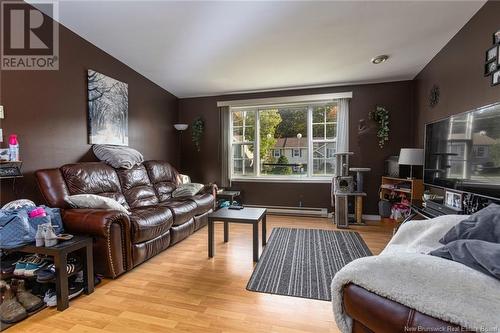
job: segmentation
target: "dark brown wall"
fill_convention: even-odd
[[[419,74],[415,80],[416,96],[416,130],[415,135],[416,145],[423,146],[425,123],[433,121],[489,104],[500,101],[500,86],[490,87],[491,77],[484,77],[484,63],[486,50],[492,46],[492,36],[500,27],[500,1],[488,1],[479,11],[435,57]],[[438,85],[441,91],[439,104],[432,109],[429,105],[429,97],[431,88],[434,84]]]
[[[413,136],[411,124],[412,112],[412,95],[413,87],[411,81],[365,85],[311,89],[276,91],[272,92],[179,99],[179,118],[181,122],[191,123],[196,117],[201,116],[205,121],[206,129],[200,153],[196,152],[192,144],[189,131],[184,133],[181,160],[181,171],[191,175],[194,181],[205,182],[217,182],[219,178],[220,163],[218,157],[219,125],[217,101],[324,93],[352,91],[353,95],[350,108],[350,150],[356,154],[352,159],[352,166],[372,167],[372,172],[366,177],[365,186],[368,191],[368,198],[366,206],[366,213],[373,214],[377,213],[378,189],[384,169],[384,161],[389,156],[398,153],[401,147],[410,147],[413,141]],[[324,208],[330,206],[330,184],[278,183],[233,183],[233,188],[242,189],[245,203],[279,206],[298,206],[300,201],[304,207],[319,207]],[[378,147],[374,124],[368,121],[368,112],[374,109],[375,105],[385,105],[391,112],[391,130],[389,143],[383,150]],[[358,136],[358,121],[365,118],[372,127],[369,133],[363,136]]]
[[[94,160],[93,154],[89,152],[90,147],[87,143],[87,86],[86,73],[87,69],[93,69],[121,81],[128,83],[129,95],[129,146],[142,152],[146,159],[164,159],[178,165],[179,147],[175,144],[179,138],[172,126],[177,119],[177,98],[109,55],[60,25],[60,69],[56,71],[2,71],[0,75],[0,104],[4,105],[6,116],[2,124],[5,141],[10,133],[19,134],[21,159],[25,161],[23,167],[26,178],[15,184],[14,196],[11,181],[3,181],[1,189],[1,201],[6,202],[15,196],[30,198],[41,202],[34,180],[33,171],[43,168],[57,167],[67,163]],[[1,146],[6,147],[7,141]]]

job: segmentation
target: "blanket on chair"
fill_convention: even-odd
[[[452,227],[464,219],[463,215],[448,215],[429,220],[411,221],[403,224],[381,254],[377,256],[361,258],[350,263],[337,273],[332,282],[332,304],[337,324],[343,333],[352,332],[352,319],[343,312],[342,301],[342,290],[344,285],[352,283],[372,292],[431,316],[472,330],[493,332],[500,331],[500,281],[457,262],[426,254],[442,246],[439,240]]]

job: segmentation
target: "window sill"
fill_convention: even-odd
[[[281,177],[246,177],[232,178],[231,181],[234,182],[251,182],[274,183],[318,183],[331,184],[333,176],[331,177],[325,177],[303,178],[293,178],[287,177],[289,178]]]

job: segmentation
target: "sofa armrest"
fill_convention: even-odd
[[[216,196],[218,189],[217,185],[215,184],[206,184],[199,193],[204,194],[210,194],[212,195],[214,199],[213,208],[215,210],[217,205],[216,200]]]
[[[200,193],[207,194],[211,194],[215,196],[217,192],[218,188],[216,184],[207,184],[198,192]]]
[[[128,216],[120,211],[99,209],[63,209],[62,214],[63,223],[66,231],[73,234],[80,234],[92,236],[94,240],[94,265],[97,272],[106,276],[113,278],[132,268],[132,262],[130,244],[130,221]]]
[[[355,284],[349,284],[343,287],[343,307],[346,314],[353,319],[353,332],[379,332],[390,333],[428,331],[472,332],[462,327],[427,315],[401,304],[371,292]]]
[[[130,222],[128,216],[120,211],[99,209],[64,209],[62,216],[65,228],[68,232],[78,234],[86,234],[92,236],[99,236],[104,237],[108,236],[110,223],[118,223],[123,228],[125,232],[130,233]]]

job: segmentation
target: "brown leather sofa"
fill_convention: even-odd
[[[100,162],[68,164],[59,168],[40,170],[36,172],[37,181],[42,194],[48,205],[62,209],[63,222],[67,232],[74,234],[83,234],[92,236],[94,240],[94,263],[96,272],[112,278],[116,277],[180,241],[207,224],[207,215],[214,209],[215,195],[215,186],[207,186],[198,194],[191,197],[173,198],[172,193],[181,182],[179,174],[168,162],[158,161],[148,161],[131,169],[115,169],[110,166]],[[77,194],[95,194],[115,199],[127,208],[132,213],[128,215],[118,211],[98,209],[72,209],[65,201],[65,197]]]
[[[347,284],[343,290],[343,302],[344,310],[353,320],[352,333],[390,333],[413,332],[472,332],[461,327],[435,318],[422,313],[386,298],[378,295],[354,284]]]

